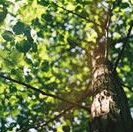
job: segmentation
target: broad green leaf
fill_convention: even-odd
[[[16,45],[16,49],[21,52],[24,53],[28,52],[30,49],[32,45],[32,43],[27,40],[23,40],[23,41],[17,43]]]
[[[3,5],[1,5],[0,10],[0,23],[3,22],[6,17],[7,13],[7,8]],[[2,3],[4,4],[3,1]]]
[[[14,31],[16,35],[20,35],[21,34],[25,31],[25,27],[24,23],[23,23],[19,21],[13,26],[13,31]]]
[[[62,128],[64,132],[66,132],[70,131],[70,127],[68,126],[63,126]]]
[[[126,8],[130,6],[129,3],[125,2],[121,4],[121,8]]]
[[[1,86],[0,87],[0,94],[3,94],[5,90],[5,88]]]
[[[49,4],[50,3],[46,0],[45,1],[41,0],[37,0],[38,4],[40,4],[44,6],[48,6]]]
[[[47,72],[49,69],[49,62],[46,60],[44,60],[41,65],[41,69],[43,72]]]
[[[10,41],[13,40],[13,36],[14,37],[12,32],[10,31],[4,31],[2,35],[2,36],[6,41]]]

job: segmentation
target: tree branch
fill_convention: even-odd
[[[108,58],[109,47],[108,38],[109,33],[109,29],[111,22],[111,18],[113,14],[114,13],[112,13],[115,7],[115,1],[114,1],[111,8],[111,5],[108,9],[108,13],[105,27],[106,31],[106,46],[105,44],[106,48],[105,46],[106,50],[105,57]]]
[[[55,121],[56,120],[65,114],[66,112],[71,110],[74,106],[71,106],[69,107],[64,110],[59,114],[53,118],[50,119],[46,122],[40,123],[42,124],[36,124],[35,126],[31,125],[33,126],[27,126],[29,127],[25,126],[24,127],[17,130],[18,132],[22,132],[27,131],[32,127],[38,130],[43,130],[41,129],[45,127],[43,126],[48,126],[49,123]]]
[[[64,110],[59,114],[53,118],[50,119],[46,122],[40,124],[38,128],[38,124],[36,127],[35,125],[35,128],[42,129],[42,127],[47,126],[48,126],[49,123],[54,121],[58,119],[65,114],[67,113],[65,112],[67,112],[74,108],[74,106],[71,106],[69,107]]]
[[[20,132],[27,131],[28,130],[32,127],[36,129],[40,129],[41,130],[46,126],[48,126],[48,124],[58,119],[65,114],[67,114],[65,113],[71,110],[76,106],[72,105],[70,106],[64,110],[56,116],[52,118],[45,122],[39,123],[36,124],[31,126],[21,128],[17,131]],[[81,96],[81,99],[78,101],[81,102],[87,98],[89,96],[91,96],[92,92],[91,94],[92,91],[90,89],[86,88],[83,92]],[[89,107],[85,107],[88,112],[90,113],[90,111],[91,105],[87,106]]]
[[[39,89],[27,84],[23,82],[21,82],[17,80],[11,78],[3,75],[0,73],[0,77],[10,81],[24,86],[28,88],[30,88],[30,89],[42,94],[43,95],[51,97],[62,101],[75,106],[83,109],[87,109],[87,107],[86,107],[74,102],[72,102],[63,98],[53,94],[47,93]]]
[[[38,123],[34,125],[32,125],[32,127],[37,129],[41,129],[46,126],[48,126],[48,124],[56,120],[65,114],[67,113],[65,112],[67,112],[74,108],[74,105],[72,105],[70,106],[64,110],[56,116],[52,118],[45,122],[39,123],[41,124]],[[80,102],[81,102],[87,98],[89,95],[90,97],[92,93],[90,92],[92,92],[91,89],[86,88],[83,92],[79,101]],[[30,127],[31,126],[27,127],[21,128],[22,129],[18,131],[20,132],[25,131],[29,129]],[[90,111],[91,105],[87,106],[89,107],[85,107],[88,109],[86,109],[90,114]]]
[[[57,4],[53,2],[48,4],[54,4],[55,6],[64,10],[67,11],[67,12],[77,16],[87,21],[87,22],[91,22],[96,25],[101,27],[101,25],[85,17],[84,17],[81,15],[72,11],[73,10],[69,10],[61,6],[60,6]]]
[[[44,122],[38,125],[35,125],[35,128],[41,128],[39,129],[43,128],[41,127],[48,126],[48,124],[56,120],[65,114],[67,113],[65,112],[67,112],[74,108],[74,105],[72,105],[70,106],[63,111],[59,114],[53,118],[50,119],[46,122]],[[79,101],[77,102],[81,102],[84,101],[89,95],[90,97],[92,93],[91,89],[86,88],[83,92]],[[87,106],[89,107],[85,107],[88,109],[86,109],[90,114],[91,110],[90,112],[91,105]],[[38,126],[39,126],[40,127],[38,127]]]
[[[128,42],[130,35],[133,25],[133,21],[131,21],[131,24],[128,30],[127,36],[124,41],[124,43],[122,49],[118,55],[118,59],[117,57],[115,64],[114,65],[114,71],[118,65],[123,53],[126,46]]]
[[[125,37],[121,37],[121,38],[115,40],[109,39],[109,43],[110,45],[114,45],[114,44],[123,42],[126,38],[126,35]],[[129,39],[132,38],[133,38],[133,35],[131,35],[130,34]]]

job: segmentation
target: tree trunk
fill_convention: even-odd
[[[91,115],[92,118],[90,127],[91,131],[92,132],[132,132],[133,130],[133,122],[131,117],[129,107],[128,109],[128,104],[127,99],[120,82],[118,77],[116,71],[113,70],[113,67],[109,61],[105,59],[103,50],[101,53],[100,49],[101,48],[97,49],[93,52],[93,60],[92,58],[93,69],[92,88],[93,94],[92,98]]]

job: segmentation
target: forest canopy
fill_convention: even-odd
[[[100,39],[107,39],[108,47],[108,56],[114,65],[116,61],[124,43],[133,18],[133,0],[86,0],[5,0],[1,0],[0,3],[0,129],[2,132],[21,131],[39,131],[43,129],[45,131],[53,131],[57,130],[58,132],[81,131],[87,132],[89,128],[91,98],[88,94],[84,100],[84,95],[90,86],[91,82],[92,69],[91,58],[91,53]],[[131,31],[125,48],[120,61],[116,69],[121,80],[123,87],[128,99],[130,110],[133,111],[133,54],[133,32]],[[105,34],[105,30],[107,30],[107,34]],[[103,38],[104,34],[106,38]]]

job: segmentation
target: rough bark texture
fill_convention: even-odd
[[[133,123],[128,106],[128,104],[127,99],[120,82],[118,77],[115,70],[114,72],[113,69],[113,68],[110,62],[105,59],[103,51],[95,50],[93,54],[93,58],[92,62],[93,66],[93,70],[92,89],[93,93],[91,111],[92,120],[91,123],[91,132],[132,132],[133,130]]]

